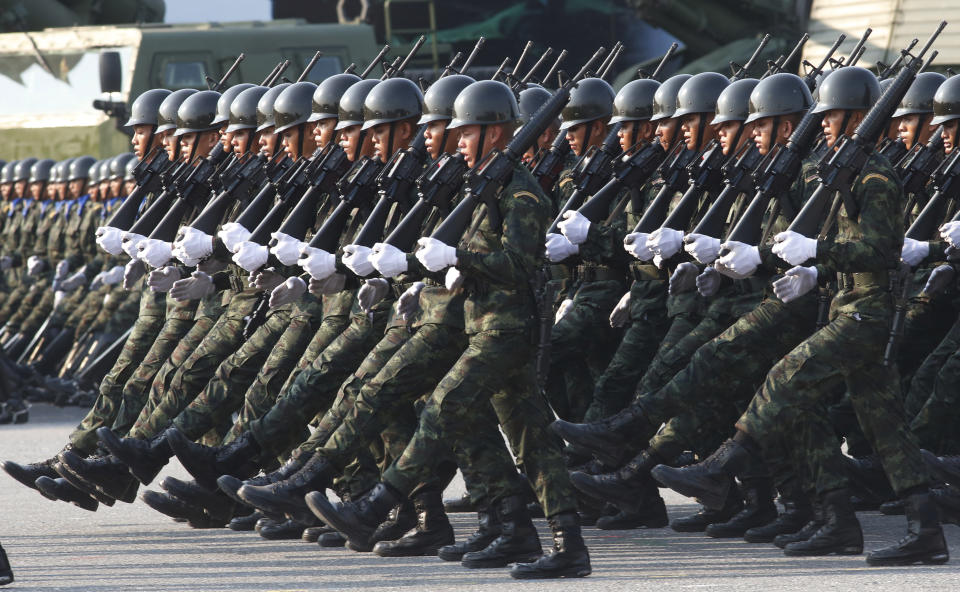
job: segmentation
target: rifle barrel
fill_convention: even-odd
[[[323,54],[323,52],[318,50],[314,55],[310,61],[301,73],[296,82],[302,82],[307,76],[313,68],[317,62]]]
[[[535,64],[531,68],[524,77],[520,80],[520,84],[525,86],[536,71],[540,69],[547,59],[552,55],[553,51],[552,47],[548,47]]]
[[[674,42],[670,46],[667,51],[661,59],[658,65],[652,74],[650,75],[650,79],[657,80],[662,70],[673,55],[679,47],[678,43]]]
[[[484,45],[486,41],[485,37],[481,36],[476,43],[473,49],[467,58],[460,70],[460,74],[465,74],[470,67]]]
[[[268,86],[270,82],[276,74],[282,63],[281,61],[273,68],[261,84],[261,86]]]
[[[558,56],[551,67],[541,80],[546,83],[555,73],[568,54],[567,50],[563,49]]]
[[[217,90],[221,89],[229,78],[236,70],[241,62],[245,59],[245,53],[240,53],[237,57],[234,62],[231,66],[217,83],[213,90]]]
[[[284,60],[267,84],[264,86],[272,87],[276,81],[290,65],[290,60]]]
[[[422,34],[418,40],[410,51],[400,64],[397,69],[395,74],[399,74],[403,72],[406,68],[409,62],[418,52],[425,42],[425,36]]]
[[[511,72],[511,76],[515,74],[519,71],[530,52],[534,43],[530,39],[525,45]]]
[[[360,76],[361,79],[366,79],[366,78],[381,60],[389,51],[391,48],[389,44],[386,44],[380,51],[375,58],[371,60]]]

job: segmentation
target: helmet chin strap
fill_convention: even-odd
[[[485,138],[488,126],[485,124],[480,125],[480,135],[478,143],[477,154],[475,164],[475,166],[478,166],[484,155],[484,146]]]
[[[703,148],[703,139],[705,132],[705,113],[698,113],[698,125],[696,143],[696,149],[699,150]]]
[[[733,141],[731,145],[730,153],[732,154],[736,152],[744,132],[745,126],[743,122],[739,122],[738,130],[735,135]]]
[[[303,156],[304,137],[305,129],[305,125],[306,124],[302,123],[297,125],[298,131],[298,141],[297,152],[298,156]]]

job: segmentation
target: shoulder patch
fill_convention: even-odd
[[[530,197],[535,203],[539,203],[539,198],[533,193],[525,190],[521,190],[516,192],[513,194],[515,198]]]
[[[567,177],[563,179],[558,183],[558,187],[562,187],[570,183],[572,183],[573,179],[572,177]]]
[[[862,184],[866,184],[868,182],[872,179],[877,179],[885,183],[889,183],[890,179],[884,175],[877,173],[870,173],[863,178]]]
[[[817,173],[813,173],[813,174],[807,176],[804,180],[805,183],[810,184],[814,182],[818,179],[818,175]]]

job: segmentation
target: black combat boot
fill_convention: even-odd
[[[237,490],[237,494],[245,503],[262,510],[269,515],[284,514],[291,518],[304,522],[310,521],[314,517],[304,499],[305,494],[314,491],[324,492],[331,484],[335,476],[334,469],[322,455],[314,455],[302,468],[285,480],[261,486],[244,485]]]
[[[214,491],[205,488],[194,481],[184,481],[168,475],[160,483],[160,487],[173,496],[189,504],[202,508],[211,518],[228,523],[233,519],[237,504],[218,490]]]
[[[55,467],[62,476],[73,483],[79,488],[86,490],[100,499],[99,493],[110,498],[130,503],[134,501],[139,482],[128,473],[127,466],[111,455],[82,457],[70,450],[61,452],[58,456],[60,461]]]
[[[14,576],[8,558],[4,549],[0,545],[0,586],[9,584],[14,581]]]
[[[954,485],[960,485],[960,455],[946,456],[938,456],[931,452],[926,450],[921,450],[921,457],[933,476],[941,481]]]
[[[554,432],[576,448],[588,450],[602,462],[611,466],[619,466],[625,450],[624,445],[625,441],[640,438],[655,430],[638,406],[630,405],[617,413],[604,419],[590,423],[573,423],[560,419],[555,420],[550,426]]]
[[[528,512],[523,496],[515,495],[503,499],[499,505],[499,514],[501,518],[501,534],[482,550],[466,552],[461,559],[461,565],[470,568],[490,568],[503,567],[511,563],[534,561],[543,554],[539,536]]]
[[[592,571],[587,548],[583,540],[577,513],[561,513],[549,519],[554,541],[552,550],[535,561],[528,563],[518,563],[511,569],[510,576],[516,579],[547,579],[589,576]]]
[[[313,491],[305,495],[306,506],[319,518],[345,536],[348,541],[363,549],[377,528],[387,517],[394,506],[401,502],[404,496],[385,483],[378,483],[369,494],[356,501],[346,501],[334,504],[328,500],[324,491]]]
[[[93,512],[97,510],[99,506],[99,502],[94,497],[87,493],[78,489],[62,478],[52,479],[43,475],[36,480],[36,488],[47,498],[55,501],[60,500],[68,502],[80,508]]]
[[[739,431],[735,438],[726,440],[716,451],[700,463],[680,468],[674,468],[664,465],[657,466],[650,473],[660,483],[687,497],[692,497],[708,508],[719,509],[724,506],[731,483],[731,479],[750,465],[754,458],[759,458],[752,449],[757,445],[745,434]]]
[[[413,503],[417,513],[418,520],[415,529],[398,540],[383,540],[374,544],[373,553],[383,557],[428,556],[437,555],[440,548],[454,543],[454,534],[453,529],[443,508],[442,491],[426,491],[418,494],[413,498]]]
[[[149,485],[173,455],[173,452],[166,440],[164,432],[148,440],[144,440],[133,438],[119,438],[107,427],[101,427],[96,432],[100,440],[115,457],[126,465],[132,475],[145,485]]]
[[[238,531],[253,531],[257,521],[261,519],[263,515],[260,511],[254,510],[253,512],[247,515],[234,518],[229,522],[228,526],[231,530]]]
[[[381,541],[394,541],[402,537],[417,525],[418,521],[418,511],[410,500],[405,500],[393,508],[385,521],[379,525],[369,541],[373,545]]]
[[[954,486],[947,485],[930,490],[931,498],[938,507],[943,522],[960,526],[960,489]]]
[[[782,500],[784,508],[776,519],[764,525],[751,528],[744,533],[744,541],[752,543],[766,543],[773,542],[778,535],[791,534],[798,532],[813,517],[813,509],[807,497],[800,495],[789,499]]]
[[[21,424],[29,422],[29,407],[21,398],[14,398],[0,404],[0,425],[15,424]]]
[[[72,471],[62,462],[58,462],[54,464],[54,468],[62,478],[74,487],[90,495],[99,501],[99,502],[108,506],[113,506],[117,500],[106,493],[94,484],[83,479]],[[130,476],[125,467],[121,467],[123,475],[126,479],[131,480],[139,487],[139,482],[138,482]],[[125,497],[126,502],[130,495],[125,490],[120,493]]]
[[[171,448],[184,467],[197,481],[200,485],[209,489],[217,489],[217,478],[223,475],[231,475],[243,478],[253,475],[259,468],[256,462],[262,450],[250,432],[245,432],[225,446],[211,447],[192,442],[176,428],[172,427],[168,431],[166,437]]]
[[[327,548],[338,548],[345,547],[347,540],[343,534],[335,531],[328,531],[319,535],[317,542],[320,547]]]
[[[824,524],[807,540],[787,544],[784,548],[784,555],[792,556],[855,555],[863,552],[863,539],[861,527],[851,506],[849,489],[838,489],[823,495],[822,503]]]
[[[621,511],[613,515],[597,518],[596,528],[603,530],[622,530],[640,528],[662,528],[667,526],[669,521],[664,501],[660,495],[658,488],[652,479],[647,479],[640,494],[641,505],[639,509],[631,512]]]
[[[478,530],[469,536],[465,541],[441,547],[438,551],[438,557],[445,561],[460,561],[466,553],[483,550],[497,538],[502,532],[502,526],[496,506],[492,506],[488,510],[478,512]]]
[[[743,510],[744,504],[740,491],[733,479],[729,478],[731,483],[727,490],[727,496],[722,507],[717,510],[703,507],[696,513],[688,516],[676,518],[670,521],[670,528],[677,532],[704,532],[710,524],[726,522]]]
[[[305,523],[289,519],[279,522],[274,522],[261,526],[257,531],[262,538],[269,540],[288,540],[301,539],[305,530],[316,525],[316,519],[311,523]]]
[[[812,511],[810,519],[802,528],[793,533],[786,533],[775,536],[773,542],[774,545],[780,548],[785,548],[787,544],[807,540],[815,534],[824,524],[824,515],[822,505],[819,501],[814,501],[812,505]]]
[[[312,543],[316,543],[322,535],[334,531],[329,526],[323,525],[321,521],[317,522],[321,525],[306,527],[301,534],[301,539],[306,542]]]
[[[54,468],[54,464],[59,460],[55,456],[45,460],[34,463],[24,464],[20,464],[13,461],[3,461],[2,466],[3,470],[20,483],[32,489],[37,489],[35,482],[40,477],[44,476],[53,479],[60,477]],[[73,449],[72,445],[68,445],[64,450]]]
[[[852,500],[855,511],[872,511],[881,508],[884,503],[896,499],[896,495],[893,490],[879,457],[875,454],[854,458],[844,455],[843,460],[849,481],[849,486],[853,495]]]
[[[232,475],[221,475],[217,480],[217,484],[220,490],[239,503],[246,504],[239,496],[237,492],[243,485],[264,486],[283,481],[291,477],[299,471],[310,457],[309,455],[298,455],[289,459],[277,469],[273,471],[242,480]]]
[[[766,524],[777,518],[777,509],[773,500],[774,494],[772,481],[767,474],[755,474],[748,477],[744,476],[742,480],[741,492],[744,499],[744,505],[743,509],[727,521],[710,524],[705,530],[706,535],[715,538],[738,538],[743,536],[748,529]]]
[[[643,509],[643,492],[648,491],[651,485],[655,486],[650,477],[650,471],[665,461],[656,453],[648,449],[641,452],[620,469],[612,473],[601,475],[591,475],[580,472],[571,473],[571,481],[576,488],[592,498],[610,503],[629,513],[637,513]]]
[[[916,563],[929,564],[941,564],[949,561],[949,553],[940,522],[937,508],[927,490],[907,496],[904,501],[907,520],[907,534],[896,544],[870,552],[867,558],[867,563],[872,566],[892,566],[911,565]]]
[[[151,508],[176,520],[185,520],[191,527],[199,529],[214,528],[220,528],[224,526],[225,522],[213,520],[201,507],[196,506],[169,494],[147,490],[139,496]]]
[[[468,513],[477,511],[477,506],[471,500],[469,493],[464,493],[461,498],[454,500],[444,500],[444,509],[448,514],[453,513]]]

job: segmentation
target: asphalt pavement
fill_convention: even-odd
[[[433,557],[389,559],[342,549],[326,549],[300,541],[266,541],[253,532],[239,533],[227,529],[195,530],[157,513],[138,500],[91,513],[62,502],[51,502],[0,472],[0,538],[14,566],[16,583],[2,589],[77,592],[255,591],[360,590],[459,591],[481,590],[493,592],[555,590],[582,592],[598,590],[703,590],[770,591],[960,590],[960,558],[940,567],[870,568],[862,557],[788,558],[772,545],[747,544],[740,540],[715,540],[699,534],[680,534],[667,529],[608,531],[585,527],[594,573],[586,579],[539,582],[511,581],[505,569],[469,570]],[[28,462],[44,459],[58,452],[85,410],[34,404],[29,424],[0,427],[0,458]],[[904,517],[888,517],[872,512],[860,514],[868,550],[903,536]],[[671,518],[696,511],[693,501],[664,491]],[[451,515],[458,540],[475,530],[475,514]],[[947,539],[955,553],[960,554],[960,528],[946,526]],[[187,476],[175,459],[160,475]],[[459,497],[464,487],[459,477],[445,494],[448,498]],[[551,543],[546,521],[536,521],[546,549]]]

